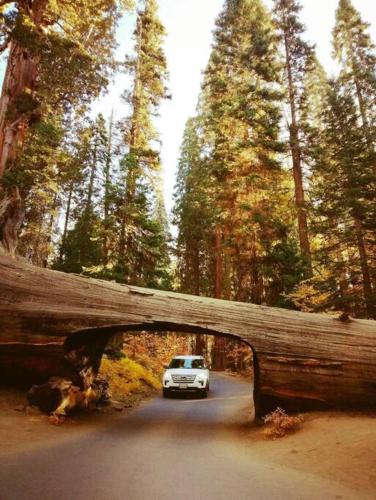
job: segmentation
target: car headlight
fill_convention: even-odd
[[[165,373],[163,376],[163,380],[168,381],[166,380],[171,380],[172,378],[170,373]]]
[[[205,375],[199,375],[198,377],[198,381],[202,382],[206,382],[207,378],[207,376]]]

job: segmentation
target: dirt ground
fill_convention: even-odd
[[[317,477],[334,481],[359,492],[359,497],[376,498],[376,413],[372,412],[368,413],[350,412],[321,412],[304,414],[301,428],[294,433],[279,439],[272,440],[264,436],[263,428],[244,428],[240,432],[242,446],[248,446],[252,443],[252,453],[267,461],[313,475]]]
[[[246,447],[250,453],[255,454],[264,460],[322,478],[333,480],[358,491],[360,496],[376,497],[376,413],[340,412],[305,413],[302,428],[295,433],[273,441],[264,435],[262,427],[252,426],[245,424],[236,429],[239,433],[239,446]],[[63,425],[56,426],[49,423],[48,417],[33,408],[28,408],[24,392],[0,388],[0,454],[43,446],[49,441],[77,439],[77,435],[81,435],[93,432],[113,419],[130,411],[132,408],[124,408],[121,413],[115,410],[77,414],[69,417]],[[136,399],[131,405],[141,404]]]

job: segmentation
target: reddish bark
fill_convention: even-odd
[[[215,298],[222,298],[223,290],[223,269],[222,246],[222,233],[220,227],[217,227],[215,231],[215,263],[214,288]],[[213,368],[219,370],[225,369],[225,338],[220,336],[216,336],[214,340],[213,353]]]
[[[215,238],[214,247],[215,245],[214,252],[215,252],[214,273],[215,280],[214,285],[214,294],[215,298],[222,298],[222,280],[223,268],[221,248],[222,244],[222,237],[221,230],[218,226],[215,231]]]
[[[0,180],[14,168],[15,161],[22,147],[31,120],[35,118],[39,112],[36,100],[27,112],[19,108],[20,102],[26,99],[33,101],[38,77],[38,57],[16,41],[11,41],[9,49],[9,53],[0,102]],[[22,201],[19,187],[11,182],[6,182],[2,187],[0,193],[1,198],[0,211],[0,232],[1,242],[6,252],[14,255],[17,244],[17,234],[23,219],[23,212]],[[44,11],[48,2],[47,0],[35,0],[31,3],[22,1],[18,2],[19,13],[30,17],[37,29],[41,29]]]
[[[256,415],[260,416],[279,406],[287,410],[299,411],[305,408],[376,408],[376,322],[368,320],[354,320],[345,315],[336,317],[213,299],[139,288],[86,278],[35,267],[0,255],[0,376],[14,380],[19,377],[29,385],[36,374],[42,382],[53,376],[67,378],[82,389],[88,388],[97,373],[104,348],[112,335],[126,331],[182,332],[190,335],[198,333],[224,335],[252,346],[254,354]]]

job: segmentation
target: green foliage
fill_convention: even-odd
[[[128,118],[120,123],[119,131],[124,141],[121,149],[113,118],[107,126],[102,116],[98,116],[95,122],[80,119],[67,147],[70,158],[69,169],[62,179],[68,194],[65,199],[66,206],[65,227],[61,242],[59,255],[55,260],[54,267],[71,272],[80,272],[95,277],[133,283],[144,286],[170,288],[167,225],[159,178],[160,166],[159,152],[154,149],[157,137],[152,120],[160,101],[166,93],[164,80],[166,76],[165,60],[161,45],[164,35],[164,30],[156,15],[156,2],[146,2],[145,9],[139,12],[136,33],[136,57],[127,59],[127,65],[133,77],[133,90],[129,98],[131,112]],[[116,168],[115,163],[119,150],[125,153]]]
[[[178,246],[178,274],[181,288],[186,291],[273,305],[287,305],[288,301],[283,298],[301,278],[302,264],[292,237],[288,205],[290,186],[278,160],[285,147],[280,141],[280,101],[282,97],[279,78],[280,66],[276,56],[276,35],[269,15],[261,3],[257,1],[227,2],[217,21],[214,36],[215,41],[205,75],[198,117],[188,121],[182,144],[175,198],[175,222],[179,227]]]
[[[167,97],[166,79],[167,75],[167,67],[163,47],[165,31],[158,17],[156,0],[148,0],[138,14],[135,34],[135,56],[126,58],[126,65],[133,79],[133,87],[131,93],[125,92],[123,98],[130,106],[130,114],[121,125],[124,138],[125,154],[120,164],[121,176],[118,188],[117,216],[119,233],[116,255],[114,255],[114,270],[118,280],[153,287],[169,287],[168,267],[169,261],[167,246],[168,235],[166,217],[160,184],[160,162],[159,151],[155,149],[158,138],[153,121],[161,101]]]
[[[333,32],[333,42],[334,54],[341,66],[341,79],[344,85],[347,85],[357,103],[361,117],[364,131],[370,145],[375,146],[376,106],[374,97],[376,92],[376,55],[375,46],[371,39],[369,32],[369,24],[362,21],[361,17],[352,4],[350,0],[340,0],[338,8],[336,12],[336,23]]]
[[[328,93],[326,110],[324,114],[324,128],[320,137],[321,148],[316,149],[317,155],[313,171],[313,191],[315,220],[314,229],[320,237],[321,244],[317,254],[318,261],[325,271],[326,279],[324,283],[318,277],[313,281],[325,294],[329,292],[327,306],[337,310],[347,310],[355,314],[367,314],[372,317],[375,301],[371,277],[374,273],[372,262],[376,240],[375,211],[376,190],[375,153],[369,147],[355,100],[347,86],[340,81],[332,83]]]
[[[341,68],[338,80],[329,81],[310,44],[304,40],[304,27],[299,20],[300,6],[298,0],[275,0],[272,17],[260,0],[227,0],[216,22],[213,47],[205,73],[196,117],[187,121],[181,148],[175,192],[174,222],[178,229],[174,282],[170,270],[170,238],[162,191],[159,139],[154,123],[163,99],[168,98],[166,57],[163,48],[165,30],[158,17],[157,0],[139,2],[133,54],[127,54],[123,66],[129,74],[132,82],[122,95],[130,113],[118,124],[99,115],[95,120],[88,118],[89,105],[106,87],[118,65],[114,58],[116,26],[122,13],[133,2],[109,0],[47,1],[41,16],[20,1],[1,7],[0,48],[9,41],[18,46],[36,73],[36,88],[23,87],[10,101],[4,119],[26,126],[15,157],[9,161],[0,185],[4,191],[17,185],[24,201],[25,219],[20,236],[19,252],[39,266],[51,265],[61,270],[150,287],[170,289],[173,285],[185,292],[312,311],[346,311],[357,317],[375,317],[376,289],[376,176],[375,172],[376,82],[376,52],[367,26],[349,0],[339,0],[333,37],[334,54]],[[309,228],[309,253],[302,251],[300,214],[307,211]],[[299,182],[290,173],[286,153],[291,152],[295,175],[300,169],[303,201],[293,200]],[[283,129],[286,105],[290,123]]]
[[[55,263],[56,268],[69,272],[83,272],[91,274],[93,268],[104,264],[104,234],[106,222],[102,217],[103,211],[102,205],[103,201],[103,174],[107,166],[108,156],[108,136],[103,116],[99,115],[95,121],[88,120],[79,124],[76,131],[77,136],[72,138],[73,142],[69,145],[71,149],[69,170],[64,174],[68,176],[62,180],[69,185],[71,205],[67,206],[66,223],[61,243],[59,255]],[[73,228],[68,230],[69,219],[72,215],[75,221]]]
[[[58,265],[57,268],[67,272],[91,274],[90,269],[94,266],[101,262],[100,221],[89,209],[76,222],[74,228],[67,233],[65,241],[62,244],[61,252],[63,255],[63,262]]]

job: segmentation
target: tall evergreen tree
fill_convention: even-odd
[[[375,208],[376,194],[375,153],[369,147],[360,118],[357,104],[347,86],[341,81],[332,83],[324,116],[325,127],[321,133],[318,160],[315,166],[313,182],[316,217],[316,229],[321,236],[322,246],[318,254],[327,280],[319,286],[328,294],[327,306],[349,311],[353,314],[375,317],[376,298],[374,289],[375,269],[369,256],[373,257],[376,241]]]
[[[130,114],[123,127],[125,147],[127,151],[122,161],[122,167],[124,188],[121,190],[119,204],[120,236],[119,234],[117,273],[124,280],[143,281],[140,265],[141,260],[147,266],[147,262],[152,262],[156,256],[156,245],[166,240],[164,221],[158,218],[152,204],[157,203],[161,209],[161,199],[156,197],[161,165],[157,146],[159,138],[153,122],[162,99],[168,97],[166,85],[167,67],[163,46],[165,31],[158,17],[158,6],[156,0],[146,0],[140,4],[135,33],[135,56],[127,59],[126,64],[133,78],[133,91],[124,93],[124,101],[130,105]],[[151,278],[147,272],[144,277],[149,283]],[[159,210],[159,217],[163,211]]]
[[[226,1],[223,11],[217,19],[212,53],[205,73],[198,118],[188,122],[182,146],[176,197],[176,208],[179,230],[178,249],[180,274],[186,287],[194,286],[191,273],[200,274],[200,290],[218,298],[283,305],[283,294],[289,291],[302,277],[302,267],[291,231],[291,219],[287,209],[292,188],[277,158],[285,150],[280,140],[280,103],[282,96],[279,79],[280,67],[277,57],[276,37],[271,17],[259,0]],[[220,338],[216,338],[214,348],[214,367],[224,368],[225,347]]]
[[[280,224],[278,220],[277,209],[283,195],[283,174],[276,157],[284,150],[279,140],[280,118],[279,64],[276,55],[276,39],[270,16],[260,1],[253,0],[228,2],[218,20],[214,38],[214,46],[205,77],[202,107],[204,118],[204,127],[208,142],[207,146],[209,170],[212,181],[212,197],[216,211],[217,222],[213,231],[214,275],[214,295],[229,299],[234,291],[237,299],[260,303],[266,301],[268,282],[262,274],[262,265],[274,238],[279,239]]]
[[[103,196],[102,181],[107,165],[107,148],[108,140],[106,126],[103,116],[99,115],[94,122],[90,122],[79,131],[76,162],[80,164],[80,176],[81,182],[75,186],[75,197],[73,210],[75,218],[74,227],[63,236],[60,260],[58,267],[66,271],[79,273],[85,271],[90,272],[90,269],[101,265],[103,244],[102,240],[102,200]]]
[[[0,239],[4,250],[14,255],[17,244],[17,234],[23,220],[23,201],[26,195],[19,187],[24,170],[18,159],[30,125],[42,120],[50,114],[63,113],[75,103],[87,103],[106,86],[109,74],[113,66],[113,52],[115,41],[115,28],[121,9],[128,4],[128,0],[92,0],[88,1],[80,0],[76,2],[43,0],[5,0],[1,5],[1,15],[4,22],[1,31],[2,49],[8,48],[7,64],[0,101]]]
[[[295,201],[297,213],[299,240],[302,254],[306,260],[308,269],[308,274],[312,274],[311,250],[307,218],[307,212],[304,182],[303,165],[303,132],[302,115],[304,102],[306,75],[311,71],[314,60],[314,52],[313,47],[303,40],[304,27],[300,22],[298,17],[301,7],[297,0],[275,0],[274,12],[275,20],[279,33],[284,55],[284,72],[286,87],[286,95],[290,113],[289,134],[289,142],[292,160],[292,166],[295,190]]]
[[[370,146],[375,147],[376,105],[376,55],[375,46],[371,39],[369,32],[369,24],[364,22],[361,18],[359,12],[355,9],[350,0],[339,0],[339,4],[336,13],[336,23],[333,33],[333,40],[334,54],[341,66],[341,79],[351,87],[358,106],[364,131]]]
[[[110,254],[114,252],[113,244],[111,244],[111,240],[115,239],[115,233],[116,229],[114,212],[115,198],[115,188],[113,180],[114,176],[114,161],[116,144],[115,143],[116,138],[114,118],[114,111],[112,110],[110,115],[108,127],[107,140],[107,144],[103,176],[103,185],[104,189],[103,198],[103,263],[104,267],[108,266],[110,259]]]
[[[67,168],[69,159],[63,147],[66,125],[60,116],[48,118],[31,126],[28,136],[25,141],[22,153],[19,158],[19,162],[23,165],[22,177],[19,181],[19,188],[25,195],[25,215],[20,234],[20,239],[18,251],[34,264],[46,267],[50,256],[53,252],[53,243],[60,204],[61,177]]]
[[[178,229],[177,245],[178,267],[179,286],[182,291],[196,295],[213,293],[211,289],[207,287],[209,266],[208,265],[208,240],[210,240],[210,232],[213,225],[211,200],[207,172],[205,168],[205,163],[202,158],[202,141],[200,135],[198,118],[190,118],[186,124],[181,147],[175,191],[174,222]]]

